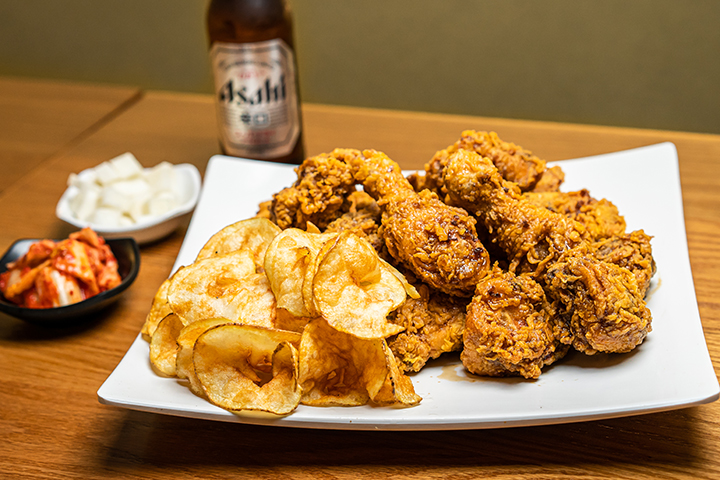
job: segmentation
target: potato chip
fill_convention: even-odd
[[[277,307],[285,310],[298,317],[311,317],[314,313],[307,308],[303,300],[303,291],[302,287],[307,269],[317,255],[324,243],[337,234],[325,234],[311,233],[295,228],[290,228],[277,235],[268,247],[265,255],[264,268],[277,302]]]
[[[393,266],[381,258],[380,260],[383,264],[385,268],[389,270],[402,284],[405,289],[407,295],[414,299],[419,299],[420,295],[416,288],[410,283],[404,275]]]
[[[275,300],[266,277],[263,273],[255,273],[255,266],[251,254],[243,249],[230,253],[199,260],[179,271],[175,274],[168,290],[168,300],[171,310],[182,318],[183,322],[187,324],[203,319],[220,317],[243,323],[273,327],[275,314]]]
[[[304,274],[301,289],[301,293],[304,306],[307,312],[313,317],[319,316],[319,312],[317,308],[313,294],[313,282],[321,261],[327,253],[336,243],[340,234],[333,234],[333,236],[327,239],[321,246],[319,250],[314,256],[308,264]]]
[[[336,241],[318,255],[317,268],[312,281],[312,295],[317,312],[327,320],[330,325],[340,331],[366,339],[385,338],[400,332],[404,328],[387,321],[387,315],[405,301],[407,295],[405,287],[393,271],[388,269],[368,242],[349,232],[342,232]]]
[[[297,333],[245,325],[229,324],[214,327],[200,335],[195,343],[193,358],[195,373],[208,399],[213,403],[230,411],[251,410],[263,411],[283,415],[290,413],[298,406],[301,396],[301,390],[297,382],[298,374],[297,352],[294,346],[301,338]]]
[[[411,379],[401,371],[397,364],[397,360],[389,347],[385,341],[383,341],[383,350],[385,354],[386,364],[388,371],[385,381],[380,389],[372,398],[373,402],[378,405],[414,406],[420,403],[422,399],[415,391]]]
[[[276,315],[274,325],[276,329],[287,330],[302,333],[305,327],[312,318],[310,317],[300,317],[296,316],[282,308],[276,308]]]
[[[316,406],[351,406],[364,405],[383,388],[388,373],[382,339],[366,340],[335,330],[324,319],[320,318],[311,321],[304,330],[299,349],[299,380],[303,393],[301,404]]]
[[[179,333],[176,340],[178,347],[176,359],[176,374],[178,378],[187,379],[190,384],[190,388],[196,395],[205,396],[202,388],[196,376],[193,361],[193,348],[198,337],[206,331],[216,326],[232,323],[230,320],[222,318],[213,318],[198,321],[185,326]]]
[[[196,260],[227,254],[239,250],[244,250],[250,252],[256,265],[262,268],[266,249],[276,235],[281,232],[279,227],[266,218],[255,217],[234,223],[224,228],[215,234],[208,240],[199,253]]]
[[[177,341],[178,336],[183,327],[183,323],[177,315],[171,313],[164,318],[157,326],[152,336],[150,344],[150,361],[154,368],[160,372],[168,376],[176,376],[176,359],[179,347]]]
[[[284,415],[293,411],[299,403],[318,406],[347,406],[368,404],[411,406],[422,400],[415,392],[411,380],[400,371],[396,360],[384,339],[404,329],[387,321],[388,314],[404,302],[407,296],[417,297],[418,293],[399,271],[381,259],[367,241],[349,232],[322,234],[310,223],[307,231],[292,228],[282,231],[265,219],[255,218],[230,225],[214,235],[203,248],[193,264],[182,267],[160,286],[143,328],[143,334],[150,337],[150,360],[157,372],[187,380],[192,392],[229,411],[254,410]]]
[[[168,314],[173,313],[168,303],[168,290],[171,279],[169,278],[164,281],[159,288],[153,300],[152,305],[141,331],[142,335],[147,339],[150,339],[158,325]]]

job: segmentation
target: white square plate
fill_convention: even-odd
[[[595,198],[607,198],[617,205],[630,230],[643,228],[651,236],[658,269],[648,293],[648,304],[653,316],[653,329],[643,344],[629,354],[585,356],[574,352],[546,370],[536,382],[517,378],[499,379],[483,378],[466,374],[456,355],[434,361],[412,377],[416,392],[424,398],[420,405],[411,408],[345,407],[329,408],[300,406],[290,416],[278,417],[265,414],[232,414],[196,396],[178,379],[158,377],[150,367],[147,343],[139,335],[115,370],[97,392],[102,403],[136,410],[223,421],[308,428],[403,430],[467,429],[564,423],[663,411],[711,402],[718,398],[720,389],[706,346],[696,300],[688,254],[676,149],[673,144],[665,143],[632,150],[561,162],[566,175],[565,192],[587,187]],[[174,268],[191,263],[209,237],[228,224],[255,215],[258,204],[296,179],[291,166],[217,156],[210,159],[201,196]]]

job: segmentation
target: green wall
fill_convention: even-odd
[[[415,0],[293,0],[301,86],[304,101],[385,108],[720,133],[720,2],[713,0]],[[0,75],[32,76],[136,85],[144,88],[199,92],[211,92],[204,22],[205,0],[0,0]]]

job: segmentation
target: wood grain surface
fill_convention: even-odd
[[[113,114],[137,100],[141,92],[135,87],[105,86],[8,77],[0,77],[0,153],[3,169],[0,179],[0,192],[52,155],[67,149],[92,132],[93,128],[112,118]]]
[[[381,478],[392,479],[549,478],[717,478],[720,471],[720,404],[716,403],[674,411],[608,420],[541,427],[439,432],[360,432],[249,426],[136,412],[99,404],[95,393],[126,352],[139,331],[157,287],[169,273],[183,238],[185,225],[168,238],[143,248],[140,276],[120,301],[85,325],[69,329],[43,329],[0,314],[0,478],[263,478],[322,479]],[[667,141],[678,147],[690,255],[701,318],[716,372],[720,366],[720,136],[400,112],[305,104],[303,113],[308,156],[337,147],[375,148],[384,151],[407,169],[421,168],[434,152],[454,142],[465,128],[492,130],[546,159],[555,160],[609,152]],[[203,171],[209,158],[218,152],[213,104],[209,97],[149,92],[109,121],[102,122],[78,142],[9,183],[0,194],[0,250],[4,250],[18,237],[62,237],[71,231],[54,217],[54,207],[65,187],[66,176],[129,150],[147,167],[164,160],[176,163],[193,163]],[[0,168],[8,168],[17,160],[2,156]],[[0,124],[11,122],[2,111]]]

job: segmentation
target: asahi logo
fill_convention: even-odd
[[[268,41],[246,44],[214,43],[211,52],[214,69],[218,120],[224,150],[230,154],[255,158],[272,158],[289,154],[297,143],[300,132],[300,116],[296,86],[293,52],[280,38]]]
[[[242,85],[234,79],[229,80],[223,84],[219,91],[219,101],[240,106],[258,106],[285,101],[287,96],[285,75],[281,75],[277,84],[274,84],[269,77],[259,86],[254,86]]]

